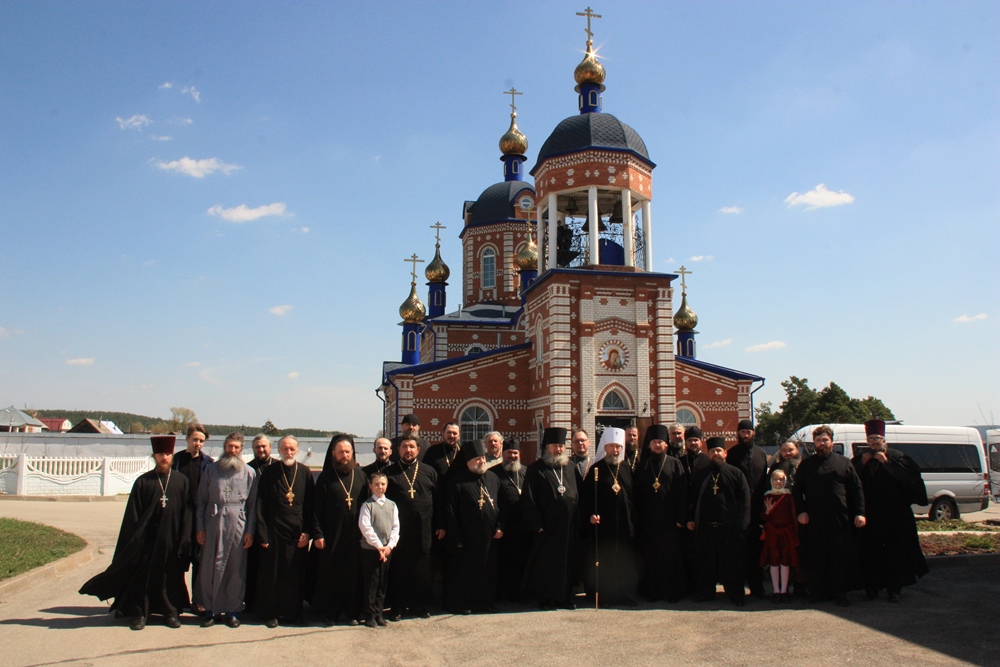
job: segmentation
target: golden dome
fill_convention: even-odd
[[[434,283],[443,283],[447,281],[450,276],[450,269],[443,261],[440,254],[440,245],[436,243],[436,249],[435,256],[425,269],[425,276],[428,281]]]
[[[682,302],[680,307],[674,316],[674,324],[676,328],[681,331],[693,331],[698,322],[698,318],[696,314],[688,305],[686,299],[686,293],[682,297]]]
[[[516,124],[516,112],[512,112],[510,127],[506,133],[501,138],[498,144],[503,155],[523,155],[527,152],[528,144],[527,138],[518,128]]]
[[[516,254],[515,262],[520,271],[537,271],[538,263],[538,253],[537,246],[532,239]]]
[[[597,57],[593,50],[593,43],[588,40],[586,56],[576,68],[574,74],[575,81],[579,84],[602,84],[605,80],[606,75],[604,67],[597,59]]]
[[[426,315],[426,309],[424,305],[417,296],[416,287],[416,283],[412,281],[410,293],[406,300],[402,303],[399,309],[399,313],[405,323],[420,323]]]

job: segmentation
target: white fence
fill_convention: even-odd
[[[0,454],[0,494],[10,494],[24,496],[94,495],[109,496],[129,492],[136,478],[154,467],[152,457],[38,457],[21,454]]]

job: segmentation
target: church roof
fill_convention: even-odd
[[[527,190],[534,194],[534,189],[523,181],[512,180],[495,183],[484,190],[476,201],[471,205],[471,216],[469,225],[483,224],[516,219],[514,213],[516,196],[521,192]]]
[[[592,148],[602,148],[629,151],[651,164],[645,143],[636,131],[609,113],[585,113],[572,116],[559,123],[541,147],[535,167],[529,172],[534,175],[539,166],[548,158]]]
[[[686,365],[731,379],[735,380],[764,381],[763,377],[748,373],[712,364],[696,359],[685,357],[675,356],[675,363],[682,365]]]
[[[386,362],[383,366],[383,371],[386,377],[402,372],[408,375],[418,375],[465,363],[516,351],[527,349],[533,345],[529,342],[490,350],[441,360],[434,362],[411,365],[401,364],[390,368],[390,363]]]

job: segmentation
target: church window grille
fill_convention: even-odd
[[[491,422],[489,414],[486,410],[478,406],[471,406],[462,412],[460,419],[461,440],[464,442],[481,439],[492,430]]]
[[[677,410],[676,415],[676,421],[681,424],[688,425],[697,425],[698,421],[696,415],[690,410],[683,408]]]
[[[608,392],[604,400],[603,405],[603,410],[626,410],[628,406],[618,392],[613,390]]]
[[[487,289],[494,288],[496,283],[496,261],[495,252],[491,249],[487,249],[483,252],[482,259],[482,288]]]

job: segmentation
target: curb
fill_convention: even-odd
[[[1000,565],[1000,553],[986,553],[982,554],[971,554],[932,556],[926,558],[928,565],[931,566],[932,572],[934,567],[984,566],[993,566]]]
[[[129,495],[128,493],[109,496],[87,495],[47,496],[12,495],[10,494],[0,494],[0,500],[23,501],[60,502],[127,502]]]
[[[95,560],[101,553],[97,546],[88,541],[82,550],[63,558],[31,570],[6,580],[0,581],[0,602],[9,602],[11,597],[54,578],[59,578]]]

